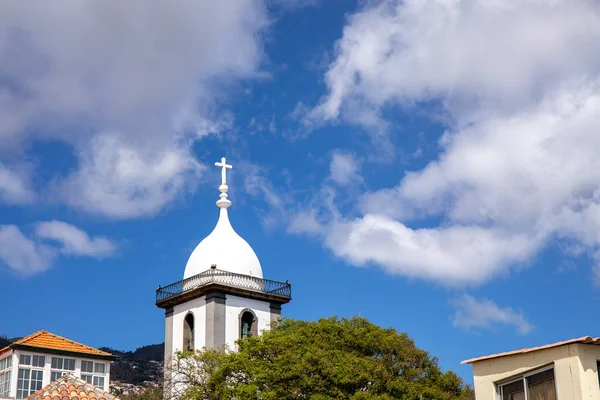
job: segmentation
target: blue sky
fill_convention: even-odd
[[[442,367],[455,370],[470,383],[471,369],[459,363],[466,358],[597,333],[600,323],[588,317],[598,302],[600,223],[600,142],[596,133],[600,120],[600,8],[591,1],[370,1],[234,0],[218,2],[129,2],[127,6],[97,2],[42,3],[34,9],[14,0],[0,3],[0,274],[5,302],[0,334],[23,336],[42,328],[91,345],[127,349],[164,341],[163,312],[154,306],[155,287],[181,280],[188,256],[216,224],[219,172],[213,165],[224,155],[235,166],[229,176],[232,224],[257,252],[266,278],[292,281],[294,298],[284,309],[285,316],[302,319],[358,315],[408,333],[418,345],[439,357]]]

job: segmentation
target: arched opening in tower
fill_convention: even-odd
[[[184,320],[183,339],[183,346],[184,350],[190,351],[194,350],[194,315],[190,313],[186,315]]]
[[[243,338],[251,336],[257,335],[257,321],[255,315],[250,311],[243,311],[241,315],[240,322],[240,337]]]

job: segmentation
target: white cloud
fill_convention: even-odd
[[[366,195],[362,202],[364,211],[387,214],[387,218],[418,219],[424,216],[445,218],[451,226],[471,226],[475,229],[491,229],[502,230],[514,237],[535,238],[528,247],[527,256],[534,254],[553,238],[568,238],[585,247],[593,253],[600,245],[600,164],[596,155],[600,150],[597,127],[600,123],[600,93],[594,85],[559,92],[539,105],[535,112],[524,112],[508,118],[492,118],[465,129],[450,133],[445,139],[444,150],[439,160],[432,162],[423,170],[407,175],[398,187]],[[499,258],[493,264],[480,263],[479,267],[491,270],[509,266],[506,260]],[[501,240],[495,245],[503,246]]]
[[[309,119],[336,119],[340,117],[360,124],[359,115],[379,114],[379,109],[385,105],[441,98],[459,120],[467,121],[483,113],[517,110],[543,97],[553,88],[575,77],[597,75],[600,71],[600,11],[597,3],[590,0],[561,0],[551,1],[531,0],[457,1],[435,0],[385,0],[368,6],[350,17],[341,38],[336,44],[336,56],[325,76],[328,92],[320,105],[309,114]]]
[[[31,9],[18,0],[0,2],[0,59],[0,152],[23,151],[22,143],[40,139],[60,140],[70,145],[79,161],[78,170],[68,177],[66,182],[52,187],[65,190],[58,196],[81,208],[119,217],[132,217],[154,213],[189,187],[180,183],[183,177],[197,176],[198,164],[191,158],[191,149],[197,139],[209,132],[219,132],[228,126],[230,118],[217,104],[238,80],[256,77],[263,56],[260,33],[268,24],[266,6],[262,0],[224,0],[215,8],[212,3],[183,0],[171,2],[136,0],[118,3],[65,1],[44,3]]]
[[[316,212],[313,208],[313,210],[303,210],[299,212],[291,217],[287,231],[289,233],[295,234],[322,235],[324,229],[323,225],[319,222],[317,218]]]
[[[438,281],[448,285],[479,283],[527,262],[553,240],[568,240],[571,245],[587,251],[595,261],[600,245],[600,165],[596,156],[600,151],[600,6],[594,1],[497,0],[493,1],[392,0],[370,5],[351,16],[336,49],[336,57],[325,76],[328,90],[321,103],[308,114],[309,121],[341,120],[357,124],[356,111],[379,115],[389,106],[411,106],[430,100],[441,103],[448,115],[447,130],[439,142],[440,155],[423,168],[404,175],[397,186],[374,191],[358,199],[360,216],[349,214],[322,222],[327,247],[350,263],[360,265],[376,264],[396,273]]]
[[[34,236],[28,237],[23,234],[20,228],[14,225],[0,225],[0,260],[19,275],[27,277],[40,273],[52,267],[60,253],[76,256],[99,258],[110,256],[116,251],[117,245],[109,239],[101,236],[91,237],[84,231],[70,224],[60,221],[41,221],[35,224]]]
[[[347,185],[360,180],[361,179],[358,173],[360,167],[359,162],[353,154],[345,153],[337,151],[333,154],[330,165],[330,178],[337,183],[341,185]]]
[[[61,192],[66,203],[89,212],[123,218],[154,214],[177,198],[184,190],[191,191],[196,188],[200,175],[205,168],[195,160],[189,148],[173,146],[162,151],[154,150],[147,152],[125,144],[117,136],[99,135],[94,138],[90,150],[80,154],[80,168],[61,183]]]
[[[475,328],[482,328],[489,329],[504,325],[512,326],[519,334],[527,334],[532,331],[534,327],[525,317],[522,311],[518,311],[508,307],[501,307],[489,299],[483,298],[477,299],[470,295],[464,295],[452,301],[455,308],[455,313],[453,319],[453,325],[468,330]]]
[[[600,185],[600,163],[595,155],[600,148],[596,125],[600,122],[600,93],[595,84],[559,92],[545,100],[535,111],[519,113],[507,118],[490,118],[467,128],[449,132],[443,140],[444,146],[438,161],[430,162],[423,170],[407,174],[398,187],[379,191],[366,195],[362,203],[364,212],[377,212],[382,204],[392,205],[383,210],[390,217],[407,219],[412,216],[445,214],[451,221],[476,224],[492,223],[521,230],[534,230],[544,235],[558,231],[581,239],[590,244],[595,244],[597,191]]]
[[[30,185],[30,180],[28,174],[23,171],[17,171],[10,169],[1,162],[0,163],[0,201],[10,204],[20,204],[32,202],[35,198],[35,194]]]
[[[249,162],[242,162],[238,164],[244,179],[244,190],[250,195],[262,197],[267,204],[271,207],[277,209],[281,208],[283,204],[283,201],[280,194],[275,189],[273,185],[266,175],[264,169],[257,165]]]
[[[14,225],[0,225],[0,259],[14,271],[23,276],[30,276],[48,269],[52,264],[56,256],[56,252],[52,247],[37,243],[23,235],[19,228]]]
[[[503,267],[510,266],[528,259],[538,249],[539,243],[536,238],[495,229],[489,229],[473,226],[460,226],[456,225],[445,228],[423,229],[412,229],[399,222],[380,216],[368,215],[348,222],[333,223],[327,231],[325,244],[337,255],[356,265],[364,266],[374,262],[390,272],[407,276],[437,281],[445,285],[472,284],[481,283],[500,273]]]
[[[261,199],[265,203],[266,207],[254,206],[255,210],[260,214],[261,222],[264,227],[271,228],[287,222],[288,216],[285,209],[291,205],[292,199],[289,192],[285,193],[277,189],[271,180],[267,175],[267,169],[251,162],[243,161],[238,163],[236,167],[243,179],[243,184],[242,188],[245,193],[257,199]],[[281,179],[282,171],[277,178]]]
[[[38,237],[55,241],[61,244],[61,252],[68,254],[79,256],[86,256],[100,258],[113,254],[117,247],[113,242],[104,237],[95,237],[91,238],[86,232],[74,226],[64,222],[54,220],[52,221],[46,221],[37,223],[35,232]]]

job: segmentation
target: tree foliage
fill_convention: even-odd
[[[407,335],[390,328],[386,329],[373,324],[362,318],[340,319],[333,317],[313,322],[285,319],[260,335],[239,340],[237,352],[221,352],[212,350],[180,355],[175,370],[179,377],[179,383],[186,382],[182,397],[190,399],[234,399],[255,400],[310,399],[318,400],[333,399],[372,400],[405,399],[443,400],[458,399],[471,399],[472,390],[453,372],[443,372],[438,365],[438,360],[416,346]]]

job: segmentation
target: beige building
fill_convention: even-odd
[[[600,382],[598,371],[600,356],[600,338],[583,337],[533,348],[529,348],[465,360],[462,364],[471,364],[473,369],[475,394],[478,400],[600,400]]]

